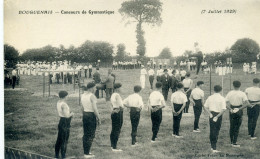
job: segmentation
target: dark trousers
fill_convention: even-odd
[[[16,80],[17,79],[16,76],[13,76],[12,79],[12,88],[14,89],[15,88]]]
[[[58,135],[57,140],[55,146],[55,157],[58,158],[59,158],[59,153],[61,150],[61,154],[62,158],[65,158],[66,156],[66,152],[68,140],[69,139],[70,129],[71,118],[72,117],[68,118],[61,117],[59,122],[58,129]]]
[[[96,97],[99,98],[99,89],[96,89],[95,94]]]
[[[112,124],[112,128],[110,136],[111,146],[114,150],[115,149],[117,148],[117,144],[121,129],[123,122],[123,111],[121,110],[117,113],[112,113],[111,116]]]
[[[106,101],[109,101],[113,92],[113,88],[106,88]]]
[[[257,121],[259,116],[260,106],[260,105],[256,105],[252,108],[248,107],[247,109],[248,121],[248,134],[252,136],[250,137],[254,137],[256,125],[257,125]],[[254,103],[252,102],[250,101],[250,103]]]
[[[64,84],[67,84],[67,74],[64,74],[63,80]]]
[[[165,101],[167,101],[168,97],[169,88],[162,88],[162,93],[164,97]]]
[[[85,74],[86,79],[87,77],[87,69],[84,70]]]
[[[155,138],[157,138],[157,134],[159,130],[160,125],[162,120],[162,109],[159,109],[159,110],[155,112],[151,112],[152,128],[152,129],[153,134],[152,139],[154,142]]]
[[[156,80],[158,81],[156,82],[161,82],[161,76],[157,76]]]
[[[242,123],[242,121],[243,111],[241,110],[236,113],[230,113],[230,136],[231,144],[236,144],[239,132],[240,127]],[[240,108],[242,106],[231,106],[232,109],[236,108]]]
[[[186,105],[184,109],[184,113],[188,113],[190,102],[189,97],[190,99],[191,91],[191,90],[187,92],[186,97],[187,95],[187,100]],[[184,88],[184,91],[186,91],[190,88]]]
[[[213,117],[209,119],[210,127],[210,136],[211,148],[214,150],[216,150],[216,145],[218,138],[219,133],[221,126],[222,120],[222,116],[220,116],[216,122],[212,121],[214,120],[212,119],[220,113],[215,112],[211,112],[213,116]]]
[[[132,128],[131,136],[132,138],[132,144],[134,145],[136,143],[137,129],[139,124],[140,118],[140,109],[138,108],[131,108],[130,111],[130,117]]]
[[[93,77],[92,76],[92,69],[89,69],[89,78]]]
[[[64,79],[63,72],[61,72],[61,76],[62,84],[64,82],[63,79]]]
[[[83,115],[83,129],[84,133],[83,138],[83,144],[84,154],[87,155],[89,154],[91,146],[92,146],[93,139],[95,138],[95,134],[96,128],[97,123],[95,114],[92,112],[84,112]]]
[[[59,85],[60,75],[58,72],[56,75],[57,82]]]
[[[194,100],[195,104],[193,108],[194,112],[194,118],[195,116],[194,123],[194,130],[200,129],[199,128],[199,122],[200,116],[202,112],[202,103],[201,99],[197,100]]]
[[[179,135],[179,132],[180,124],[182,116],[182,111],[179,115],[175,116],[173,114],[173,134],[178,135]],[[178,112],[181,108],[183,104],[174,104],[173,102],[173,105],[175,112]]]
[[[68,83],[72,84],[72,75],[70,74],[68,74]]]
[[[151,88],[152,90],[153,88],[153,86],[154,76],[149,76],[149,80]]]
[[[51,73],[49,76],[49,83],[52,84],[52,79],[53,75]]]

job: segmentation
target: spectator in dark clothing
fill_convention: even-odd
[[[170,76],[168,74],[168,70],[166,69],[164,69],[164,73],[161,77],[160,79],[162,84],[162,93],[164,97],[165,101],[167,101],[169,89],[170,87]]]
[[[100,73],[99,72],[99,68],[96,68],[96,72],[93,74],[93,78],[94,82],[96,85],[101,83]],[[95,92],[95,95],[98,99],[99,97],[99,90],[100,90],[98,86]]]

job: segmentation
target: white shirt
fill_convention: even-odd
[[[179,74],[179,70],[176,69],[176,74],[175,72],[176,75]]]
[[[89,65],[89,69],[92,69],[92,65]]]
[[[118,108],[123,107],[123,102],[121,97],[118,93],[114,93],[111,95],[111,99],[110,100],[113,108]]]
[[[182,83],[183,83],[184,88],[190,88],[191,84],[192,84],[192,80],[188,78],[189,79],[184,78],[186,79],[183,79]]]
[[[70,114],[70,110],[67,104],[68,103],[62,102],[57,102],[57,107],[58,115],[61,117],[65,117],[62,107],[62,106],[67,108],[67,113]]]
[[[172,76],[172,72],[173,70],[172,69],[168,69],[168,72],[169,76]]]
[[[244,102],[248,100],[246,94],[243,92],[239,90],[233,90],[229,92],[226,97],[226,101],[227,101],[233,106],[239,106],[243,104]]]
[[[204,91],[197,87],[198,88],[194,88],[191,93],[191,96],[194,98],[192,99],[198,100],[204,98]]]
[[[260,101],[260,88],[258,87],[250,87],[245,90],[245,91],[248,97],[248,100],[253,101]]]
[[[124,98],[123,104],[131,107],[143,108],[144,105],[143,102],[142,98],[139,94],[135,93],[130,95],[125,99]]]
[[[163,70],[162,69],[158,69],[160,70],[157,70],[157,76],[161,76],[163,74]]]
[[[94,93],[85,93],[83,94],[82,94],[81,98],[81,102],[83,106],[84,110],[84,112],[94,112],[93,106],[92,105],[91,98],[90,98],[92,94],[93,96],[95,97],[93,94]]]
[[[141,77],[143,74],[143,76],[147,74],[147,72],[144,68],[142,69],[141,70]]]
[[[157,91],[153,91],[150,95],[149,97],[150,105],[152,106],[163,105],[165,102],[164,98],[161,92]]]
[[[185,77],[186,73],[185,69],[184,71],[183,69],[181,72],[180,70],[180,75],[183,77]]]
[[[12,70],[11,74],[12,72],[12,76],[16,76],[17,75],[17,71],[15,69],[13,70]]]
[[[153,69],[150,69],[148,72],[149,77],[150,76],[153,76],[155,73]]]
[[[226,103],[225,98],[218,93],[214,93],[213,95],[209,96],[204,105],[206,109],[207,107],[210,111],[217,112],[221,112],[221,111],[226,109]]]
[[[188,100],[187,101],[187,97],[183,92],[179,91],[174,92],[171,96],[171,103],[179,104],[183,104],[187,102]]]

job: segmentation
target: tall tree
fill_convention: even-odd
[[[14,67],[16,66],[18,60],[19,54],[19,53],[13,46],[6,44],[4,46],[4,58],[6,65],[7,68]]]
[[[124,18],[129,18],[134,19],[134,22],[137,22],[136,31],[137,45],[138,43],[137,50],[136,49],[137,53],[141,58],[145,55],[146,50],[145,46],[146,42],[144,38],[144,31],[142,28],[142,24],[144,23],[153,25],[160,25],[162,22],[161,15],[162,7],[162,3],[158,0],[129,0],[131,1],[126,1],[121,4],[121,9],[120,7],[119,11]]]
[[[260,51],[259,45],[253,40],[248,38],[244,38],[242,39],[238,39],[232,46],[230,50],[231,50],[232,58],[233,58],[233,62],[238,63],[247,62],[251,62],[256,61],[256,58]]]
[[[124,44],[118,44],[117,46],[117,50],[115,58],[116,61],[125,61],[126,59],[126,55],[127,57],[126,52],[125,50],[126,48]]]
[[[169,48],[167,47],[163,49],[159,55],[158,58],[163,59],[171,59],[172,58],[172,54]]]
[[[111,44],[106,42],[98,41],[90,42],[92,41],[87,41],[84,43],[78,48],[77,49],[76,55],[74,55],[74,60],[72,61],[79,62],[96,62],[99,60],[101,60],[103,62],[112,62],[113,60],[113,47],[115,47]]]

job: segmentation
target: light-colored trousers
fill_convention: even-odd
[[[141,75],[140,77],[140,81],[142,89],[146,88],[145,87],[145,76]]]

